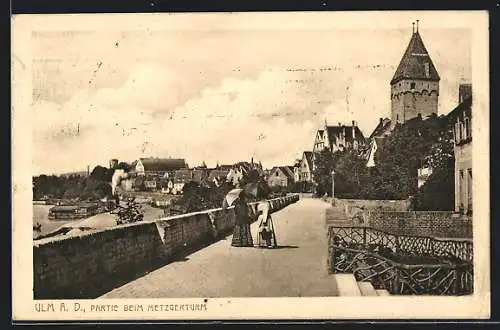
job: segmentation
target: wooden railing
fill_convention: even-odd
[[[330,273],[353,273],[357,281],[370,281],[376,289],[387,289],[391,294],[406,295],[464,295],[473,293],[473,261],[472,240],[441,239],[429,237],[395,235],[368,227],[329,227],[329,254],[328,267]]]

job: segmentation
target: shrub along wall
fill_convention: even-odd
[[[203,247],[222,235],[231,231],[235,223],[234,208],[215,209],[175,216],[153,221],[122,225],[96,232],[84,233],[78,236],[64,237],[54,237],[35,241],[33,247],[34,295],[35,299],[59,299],[94,298],[114,288],[124,284],[172,260],[178,253]],[[298,194],[269,200],[271,212],[275,212],[299,200]],[[256,202],[249,204],[251,214],[256,221]]]

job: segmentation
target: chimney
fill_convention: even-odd
[[[472,85],[470,84],[460,84],[459,87],[459,104],[461,103],[470,96],[472,95]]]
[[[356,123],[353,119],[352,124],[352,138],[354,142],[355,139],[355,133]]]

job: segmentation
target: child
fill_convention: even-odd
[[[258,204],[257,209],[259,216],[258,220],[260,220],[259,225],[257,241],[258,239],[258,246],[261,247],[273,248],[277,247],[277,242],[271,215],[269,213],[269,205],[267,201],[263,201]]]

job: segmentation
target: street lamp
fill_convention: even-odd
[[[331,197],[332,195],[332,201],[334,198],[334,182],[335,172],[333,169],[331,173],[332,177],[332,192]]]

